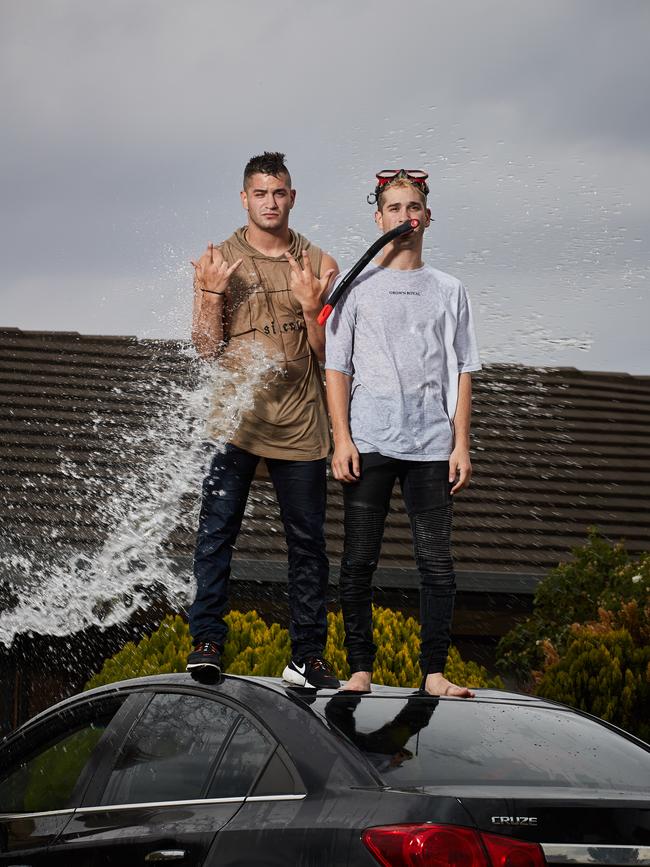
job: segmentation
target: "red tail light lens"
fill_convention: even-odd
[[[545,867],[546,863],[541,847],[537,844],[511,839],[497,835],[487,834],[480,834],[490,856],[493,867]]]
[[[425,825],[404,825],[386,826],[367,829],[362,836],[363,841],[380,864],[386,867],[445,867],[487,867],[488,863],[478,833],[468,828],[443,825],[423,824]]]
[[[370,828],[363,832],[362,840],[382,867],[545,867],[545,861],[541,847],[537,844],[514,840],[496,835],[482,834],[469,828],[448,825],[428,824],[407,824]]]

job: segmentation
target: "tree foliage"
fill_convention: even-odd
[[[574,627],[571,631],[572,638],[563,657],[547,667],[536,687],[537,694],[585,710],[619,726],[646,740],[650,740],[650,646],[636,646],[628,629],[614,629],[605,623],[602,630],[593,624]]]
[[[563,650],[569,637],[571,625],[597,619],[602,599],[613,606],[617,600],[632,598],[633,588],[632,576],[638,564],[631,564],[622,544],[612,545],[595,530],[591,528],[586,544],[573,550],[573,560],[563,562],[549,572],[539,585],[533,601],[533,614],[502,638],[497,648],[497,665],[501,671],[515,677],[522,687],[530,688],[534,682],[536,672],[544,667],[544,643],[550,641],[559,653]]]

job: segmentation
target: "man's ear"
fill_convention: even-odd
[[[383,216],[381,211],[377,210],[374,215],[377,226],[383,231]]]
[[[426,215],[425,228],[429,226],[431,221],[431,211],[428,207],[424,210],[426,210]]]
[[[296,190],[291,188],[290,193],[290,203],[291,201],[290,208],[294,207],[296,196]]]
[[[247,193],[245,189],[240,192],[240,194],[241,202],[243,207],[247,212],[248,210],[248,204]]]

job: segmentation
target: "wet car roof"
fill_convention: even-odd
[[[264,677],[226,674],[219,683],[211,684],[197,682],[187,672],[151,675],[114,682],[65,699],[53,707],[63,707],[67,704],[78,701],[82,697],[116,691],[169,686],[181,686],[219,693],[223,686],[233,682],[241,682],[248,683],[252,686],[263,687],[279,694],[283,694],[295,700],[304,700],[306,705],[312,705],[314,697],[328,697],[340,694],[338,690],[317,690],[289,685],[279,677]],[[562,708],[566,706],[536,696],[504,690],[479,688],[475,690],[476,697],[468,701],[479,702],[521,704]],[[415,695],[425,695],[411,687],[396,687],[373,684],[371,693],[359,693],[365,701],[380,698],[405,699]],[[464,702],[469,700],[442,695],[439,700],[454,702]],[[47,713],[53,708],[49,708],[42,713]],[[39,719],[40,714],[32,719]]]

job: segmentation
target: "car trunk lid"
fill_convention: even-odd
[[[507,796],[499,786],[487,787],[480,791],[473,787],[465,792],[456,791],[457,796],[480,830],[558,847],[559,854],[568,846],[582,846],[594,851],[591,860],[572,863],[650,864],[650,796],[635,792],[585,789],[508,787]],[[594,860],[597,848],[604,847],[629,847],[629,852],[618,852],[619,861]],[[639,859],[639,847],[646,849],[645,861]]]

